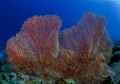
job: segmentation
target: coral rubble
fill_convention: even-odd
[[[90,83],[92,84],[96,84],[100,82],[106,77],[110,74],[109,68],[107,64],[111,55],[112,43],[108,36],[108,35],[105,29],[105,21],[103,17],[95,15],[91,13],[88,13],[83,15],[82,20],[81,20],[75,25],[68,29],[64,29],[63,31],[59,31],[62,22],[59,17],[54,15],[40,16],[35,16],[26,20],[23,25],[20,32],[16,34],[16,36],[11,37],[7,42],[6,49],[6,53],[9,59],[10,63],[14,68],[17,71],[23,71],[29,73],[30,75],[34,75],[42,78],[45,80],[54,80],[64,78],[62,79],[70,78],[74,79],[79,84],[79,83],[86,84]]]

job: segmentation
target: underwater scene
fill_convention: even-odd
[[[120,84],[120,0],[0,0],[0,43],[0,84]]]

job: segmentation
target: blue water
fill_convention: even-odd
[[[116,40],[120,39],[120,11],[119,9],[120,7],[117,1],[113,0],[0,0],[0,45],[5,45],[6,41],[12,36],[19,32],[22,25],[24,21],[25,20],[29,17],[31,17],[35,15],[40,15],[55,14],[60,16],[63,21],[62,29],[67,28],[75,24],[81,17],[83,13],[90,12],[104,16],[106,19],[106,23],[107,21],[106,27],[108,31],[111,38],[115,40]]]

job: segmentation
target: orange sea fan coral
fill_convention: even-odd
[[[20,71],[24,71],[30,74],[33,74],[37,76],[42,77],[45,79],[66,78],[72,78],[76,80],[77,82],[81,81],[81,83],[92,83],[96,84],[98,81],[102,81],[105,76],[109,75],[109,70],[107,65],[106,64],[109,60],[111,52],[112,46],[112,44],[105,29],[105,21],[103,17],[94,15],[95,14],[89,13],[83,15],[82,20],[72,27],[68,29],[62,30],[64,31],[59,31],[61,25],[61,21],[59,17],[54,15],[40,16],[35,16],[31,18],[27,19],[23,25],[22,30],[18,33],[17,33],[15,37],[10,38],[7,43],[6,49],[6,53],[9,59],[11,64],[15,69],[16,70]]]
[[[50,15],[46,16],[35,16],[31,18],[27,19],[28,20],[24,22],[22,29],[19,33],[18,32],[14,38],[14,36],[8,40],[6,50],[9,59],[10,57],[11,61],[11,62],[13,66],[20,68],[20,70],[25,69],[29,69],[29,71],[31,70],[33,66],[32,65],[27,67],[27,64],[29,64],[29,62],[36,64],[42,67],[48,65],[53,58],[57,56],[59,52],[58,38],[58,32],[60,28],[61,24],[61,21],[59,17],[57,16],[53,16]],[[29,60],[24,64],[22,63],[26,60]],[[23,65],[22,69],[19,66]],[[32,61],[36,61],[36,63],[34,62]],[[31,72],[28,72],[29,73],[31,74]],[[32,58],[31,59],[31,60],[28,59]],[[38,69],[40,68],[38,67],[37,67]],[[34,73],[36,72],[35,70]]]
[[[94,15],[95,14],[85,14],[82,19],[82,20],[77,23],[76,25],[71,28],[61,31],[59,35],[60,49],[61,51],[56,62],[60,60],[61,62],[63,59],[67,59],[67,61],[62,61],[64,62],[59,63],[59,68],[61,65],[61,68],[65,69],[65,70],[61,72],[60,68],[58,71],[59,72],[64,73],[64,77],[71,77],[79,80],[85,83],[91,82],[95,84],[97,82],[101,80],[102,80],[103,77],[102,77],[104,73],[104,76],[107,76],[109,71],[108,68],[108,66],[106,64],[109,60],[112,49],[112,43],[108,36],[108,35],[105,29],[105,21],[103,17]],[[74,75],[73,73],[74,71]]]

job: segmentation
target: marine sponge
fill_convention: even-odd
[[[75,25],[68,29],[62,30],[64,31],[59,31],[62,22],[59,17],[54,15],[40,16],[35,16],[26,20],[23,25],[20,32],[18,33],[7,41],[6,49],[6,53],[9,59],[11,64],[17,72],[18,71],[24,71],[32,75],[38,76],[41,77],[46,80],[50,80],[51,79],[56,80],[56,78],[70,78],[74,79],[78,82],[85,83],[90,83],[95,84],[103,80],[104,78],[105,77],[109,75],[109,68],[107,65],[108,62],[111,54],[112,44],[111,40],[109,38],[107,33],[105,29],[105,21],[103,17],[95,15],[91,13],[88,13],[83,15],[82,20],[80,21]]]

